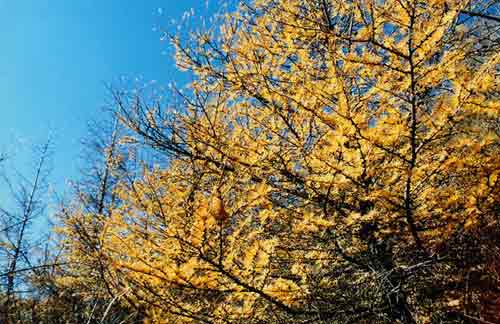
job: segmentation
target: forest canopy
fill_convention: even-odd
[[[219,27],[187,35],[167,35],[175,46],[177,66],[193,77],[187,90],[175,89],[170,93],[113,90],[113,116],[110,131],[93,140],[98,154],[72,198],[59,209],[58,244],[61,248],[50,271],[32,274],[31,284],[40,288],[38,323],[134,323],[497,323],[500,319],[500,84],[499,1],[425,0],[257,0],[239,5],[237,10],[219,19]],[[28,300],[10,298],[4,306],[6,324],[25,316]]]

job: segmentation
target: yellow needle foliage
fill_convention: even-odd
[[[496,246],[500,198],[500,149],[499,53],[492,22],[481,23],[463,13],[482,9],[482,1],[446,0],[411,1],[325,0],[256,0],[226,18],[218,32],[195,35],[190,41],[173,38],[179,66],[194,74],[190,95],[183,95],[176,113],[160,113],[163,108],[137,104],[118,108],[123,123],[152,150],[169,154],[167,166],[148,168],[134,180],[121,182],[115,190],[119,198],[101,233],[101,257],[106,258],[116,293],[129,289],[126,302],[141,310],[148,323],[429,323],[480,315],[482,307],[472,297],[483,289],[469,279],[471,273],[481,273],[484,279],[495,250],[488,256],[481,251]]]

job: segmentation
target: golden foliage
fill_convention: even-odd
[[[481,228],[497,226],[500,200],[498,177],[500,170],[498,77],[499,53],[478,50],[478,33],[459,18],[469,1],[458,0],[400,1],[284,1],[260,0],[226,18],[217,37],[199,35],[185,44],[175,37],[178,65],[196,75],[180,115],[163,119],[157,108],[122,115],[123,122],[154,148],[172,154],[167,167],[147,168],[135,181],[124,181],[115,189],[120,201],[113,209],[100,235],[101,256],[110,261],[109,273],[117,289],[130,288],[129,303],[144,306],[151,323],[212,323],[347,322],[427,322],[434,312],[446,312],[463,303],[432,287],[464,278],[451,276],[464,261],[470,269],[482,266],[463,259],[454,245],[468,237],[480,237]],[[75,251],[74,258],[83,258]]]

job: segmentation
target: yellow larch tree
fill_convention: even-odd
[[[141,307],[148,323],[443,323],[498,319],[484,300],[498,298],[499,281],[494,268],[499,264],[500,134],[498,4],[494,1],[437,0],[421,1],[399,0],[257,0],[242,4],[236,12],[225,17],[218,31],[196,34],[190,39],[173,38],[179,67],[193,73],[189,94],[179,92],[174,111],[170,105],[150,104],[141,96],[118,96],[116,113],[144,146],[167,157],[166,161],[146,168],[137,180],[120,182],[116,190],[120,202],[107,218],[101,234],[102,254],[120,283],[113,289],[126,292],[128,302]]]

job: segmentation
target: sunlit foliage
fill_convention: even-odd
[[[486,303],[499,297],[498,250],[500,203],[500,130],[498,18],[489,15],[499,5],[485,1],[443,0],[414,1],[256,0],[224,18],[221,28],[213,33],[195,34],[189,40],[172,36],[179,68],[190,71],[194,77],[188,92],[179,92],[175,107],[159,102],[151,104],[139,96],[117,94],[117,115],[132,134],[119,145],[141,145],[169,157],[162,163],[144,167],[139,177],[122,177],[113,190],[117,200],[102,219],[95,256],[106,265],[106,281],[123,303],[143,312],[147,323],[422,323],[461,322],[475,318],[496,320],[494,309],[500,302]],[[65,230],[68,258],[81,258],[81,248],[69,225]],[[86,218],[76,212],[75,219]]]

